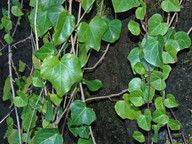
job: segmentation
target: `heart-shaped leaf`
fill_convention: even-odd
[[[159,124],[156,125],[152,125],[152,130],[153,128],[154,134],[152,138],[151,138],[153,142],[157,143],[158,139],[158,132],[161,127],[165,125]]]
[[[28,98],[27,97],[22,91],[18,90],[17,93],[18,96],[13,99],[13,104],[14,102],[15,106],[19,107],[23,107],[27,105],[28,103]]]
[[[55,89],[56,89],[57,93],[60,97],[70,90],[71,86],[76,82],[80,81],[82,78],[82,74],[80,62],[78,58],[74,55],[69,54],[65,54],[62,58],[61,61],[55,56],[49,56],[46,58],[44,60],[41,67],[41,77],[50,81]]]
[[[78,130],[80,131],[78,132],[80,137],[83,138],[88,139],[90,137],[89,132],[89,126],[82,126],[84,125],[80,126]]]
[[[90,46],[88,44],[84,43],[79,43],[79,57],[81,65],[81,67],[85,66],[85,65],[88,61],[88,59],[87,54],[90,48]]]
[[[34,77],[32,78],[33,84],[35,87],[43,87],[44,85],[41,80],[41,79],[37,77]]]
[[[163,124],[163,125],[168,123],[169,119],[169,118],[166,114],[165,110],[163,109],[156,109],[152,117],[152,119],[155,123],[162,124]]]
[[[133,138],[139,142],[141,143],[145,142],[145,138],[143,134],[142,133],[138,131],[134,131]]]
[[[86,84],[89,90],[94,91],[96,91],[103,87],[103,85],[101,81],[97,79],[95,80],[90,80],[92,81],[84,80],[83,79],[83,84]]]
[[[115,12],[115,13],[128,11],[130,9],[134,7],[136,7],[140,5],[139,0],[112,0],[113,5]]]
[[[59,106],[61,102],[63,99],[55,94],[50,94],[50,100],[57,106]]]
[[[151,36],[163,35],[167,32],[168,28],[168,24],[167,23],[163,23],[162,20],[162,16],[159,14],[154,14],[148,21],[148,34]]]
[[[91,138],[87,139],[79,138],[78,140],[78,144],[93,144],[93,142]]]
[[[165,47],[166,52],[163,52],[163,56],[162,54],[163,58],[163,63],[166,64],[173,63],[177,62],[177,49],[176,51],[175,47],[171,46],[173,45],[167,44]]]
[[[165,89],[166,88],[166,84],[164,80],[163,81],[163,76],[164,76],[162,72],[158,71],[157,72],[156,70],[152,72],[151,75],[151,83],[155,89],[160,91]]]
[[[65,0],[40,0],[40,3],[43,10],[46,10],[56,5],[60,5],[64,3]]]
[[[6,32],[8,33],[12,28],[12,23],[10,19],[6,16],[4,16],[1,18],[1,22],[3,26],[4,27]]]
[[[54,112],[51,101],[49,100],[47,100],[47,111],[45,115],[45,120],[49,121],[53,121],[54,119]]]
[[[10,44],[14,41],[13,40],[9,33],[8,33],[4,35],[4,38],[7,43]]]
[[[140,62],[139,52],[139,48],[135,48],[133,49],[132,49],[128,56],[129,57],[127,57],[131,64],[131,68],[132,68],[134,74],[136,74],[136,72],[134,68],[135,64],[138,62]]]
[[[24,15],[24,13],[20,10],[18,6],[12,6],[11,9],[11,11],[13,15],[18,17]]]
[[[141,85],[142,83],[140,78],[133,78],[129,83],[128,87],[128,91],[131,92],[135,90],[141,90]]]
[[[144,94],[143,93],[141,90],[135,90],[130,92],[130,96],[128,97],[130,97],[130,101],[137,107],[142,106],[144,104],[143,97]]]
[[[83,0],[81,1],[81,4],[84,11],[86,11],[88,9],[87,13],[89,13],[93,6],[92,4],[91,6],[90,5],[93,2],[93,0]],[[89,6],[90,6],[90,7]],[[89,9],[88,8],[89,8]]]
[[[167,65],[163,65],[163,80],[166,80],[168,77],[170,73],[172,68],[170,67],[172,66]]]
[[[58,18],[55,30],[55,34],[53,36],[54,45],[58,45],[64,42],[65,41],[66,41],[73,31],[75,27],[75,17],[73,15],[69,15],[68,13],[69,12],[65,10],[63,11],[59,14],[59,18]]]
[[[144,66],[143,63],[139,62],[137,62],[134,67],[135,71],[139,74],[141,74],[139,75],[145,74],[146,71]]]
[[[128,28],[132,34],[138,36],[140,33],[140,27],[139,23],[136,22],[132,20],[130,20],[128,24]]]
[[[123,119],[131,119],[133,120],[138,118],[138,117],[141,113],[139,109],[137,107],[133,106],[130,105],[129,102],[125,101],[118,101],[115,105],[115,110],[118,115]]]
[[[104,19],[108,26],[108,28],[104,34],[102,38],[102,40],[112,43],[113,43],[117,40],[119,39],[122,26],[122,25],[121,21],[117,19],[113,20],[111,20],[106,17],[102,18]]]
[[[167,94],[166,97],[166,99],[164,101],[164,105],[169,108],[173,108],[179,106],[179,104],[175,101],[175,97],[171,94]]]
[[[53,45],[52,43],[47,43],[43,45],[39,50],[35,51],[35,56],[41,60],[43,61],[46,57],[51,56],[57,55],[56,54],[56,49]]]
[[[136,13],[136,18],[142,20],[143,20],[146,12],[146,6],[144,2],[142,1],[144,0],[141,0],[140,3],[142,7],[138,7],[136,10],[135,15]]]
[[[82,101],[79,100],[75,100],[71,105],[70,107],[71,111],[72,125],[76,126],[83,125],[90,125],[96,118],[94,111],[90,108],[86,107],[86,103]]]
[[[158,40],[153,39],[146,41],[146,42],[143,48],[144,56],[144,57],[147,61],[149,63],[155,66],[160,67],[162,68],[163,66],[163,60],[162,56],[164,41],[162,36],[158,36]]]
[[[159,97],[155,99],[155,108],[158,109],[163,109],[164,107],[162,97]]]
[[[164,0],[161,4],[162,9],[167,12],[179,12],[180,10],[180,5],[178,0]]]
[[[144,113],[144,115],[139,115],[138,119],[137,117],[137,122],[139,127],[146,131],[150,131],[151,127],[151,113],[149,109],[146,109]]]
[[[78,38],[79,42],[84,42],[88,44],[89,46],[97,51],[99,51],[101,43],[101,39],[103,35],[107,29],[107,25],[103,19],[101,17],[97,16],[95,17],[91,20],[90,24],[88,24],[85,22],[80,23],[79,27],[78,28]]]
[[[168,123],[168,127],[169,126],[171,130],[180,130],[182,126],[180,122],[177,120],[169,119]]]

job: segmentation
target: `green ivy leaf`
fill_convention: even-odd
[[[173,108],[179,106],[179,104],[175,101],[175,97],[171,94],[167,94],[166,97],[166,99],[164,101],[164,105],[169,108]]]
[[[41,77],[50,81],[55,89],[56,89],[57,93],[60,97],[70,90],[71,86],[76,82],[80,81],[82,78],[82,74],[80,62],[78,58],[74,55],[69,54],[65,54],[61,59],[61,61],[55,56],[50,56],[44,59],[44,60],[41,67]]]
[[[112,0],[113,5],[115,12],[115,13],[128,11],[129,10],[134,7],[138,7],[140,4],[138,0],[117,0],[119,1],[115,0]]]
[[[24,15],[24,14],[20,9],[18,6],[12,6],[11,9],[12,14],[17,17]]]
[[[26,95],[20,90],[18,90],[17,93],[18,96],[13,99],[13,104],[14,102],[15,106],[19,107],[23,107],[27,105],[28,103],[28,99]]]
[[[129,96],[130,95],[126,93],[125,94],[124,93],[122,97],[125,101],[129,101],[130,100]]]
[[[55,5],[57,6],[50,7],[48,10],[48,17],[51,22],[53,27],[55,28],[56,26],[57,21],[59,17],[59,15],[63,10],[64,12],[64,9],[62,5]]]
[[[55,94],[50,94],[50,100],[57,106],[59,106],[61,102],[63,99],[59,97]]]
[[[27,63],[25,63],[20,60],[19,61],[19,72],[24,72],[26,64]]]
[[[32,80],[34,86],[37,87],[43,87],[44,85],[40,78],[36,77],[33,77]]]
[[[169,118],[166,114],[165,110],[163,109],[156,109],[152,117],[152,119],[155,123],[162,124],[163,124],[163,125],[168,123],[169,119]]]
[[[28,128],[32,117],[33,109],[28,105],[25,107],[24,108],[21,116],[22,122],[22,124],[24,131],[27,131]],[[35,127],[36,120],[37,120],[36,112],[35,111],[31,125],[31,129]]]
[[[137,62],[134,67],[135,71],[139,74],[141,74],[139,75],[145,74],[146,71],[144,66],[143,63],[139,62]]]
[[[180,130],[182,126],[180,122],[177,120],[169,119],[168,123],[168,127],[169,126],[171,130]]]
[[[39,95],[38,95],[34,93],[33,93],[31,97],[29,99],[29,104],[32,109],[34,109],[35,106],[38,99]],[[41,99],[40,99],[36,107],[36,111],[37,109],[40,113],[42,110],[42,105],[43,105],[41,101]]]
[[[88,9],[87,13],[89,13],[91,10],[93,6],[93,4],[90,6],[90,5],[93,2],[93,0],[83,0],[81,1],[81,4],[84,11],[86,11]],[[89,8],[89,6],[91,7]],[[89,9],[88,8],[89,8]]]
[[[180,5],[178,0],[166,0],[161,3],[161,7],[164,11],[169,12],[179,12],[180,10]]]
[[[51,27],[51,23],[48,17],[48,12],[43,10],[42,9],[39,5],[38,9],[37,18],[37,23],[36,21],[37,26],[37,30],[38,36],[42,37],[49,29]],[[30,22],[32,26],[32,27],[34,31],[34,22],[35,12],[35,8],[33,8],[30,14],[29,19]]]
[[[9,17],[8,16],[8,11],[4,8],[2,8],[2,12],[3,16]]]
[[[139,23],[136,22],[132,20],[130,20],[128,24],[128,28],[132,34],[138,36],[140,33],[140,27]]]
[[[34,140],[34,144],[62,144],[63,142],[63,138],[59,133],[58,128],[45,128],[38,130],[38,131],[35,136]]]
[[[168,30],[168,24],[164,22],[163,24],[162,20],[162,16],[159,14],[154,14],[148,21],[148,34],[151,36],[164,35]]]
[[[129,93],[130,92],[136,90],[141,90],[141,83],[142,85],[141,80],[140,78],[133,78],[129,83],[128,88]]]
[[[188,48],[190,47],[191,43],[191,41],[189,37],[186,32],[182,31],[180,31],[176,33],[175,32],[174,39],[170,39],[166,41],[166,46],[168,45],[172,45],[177,51],[177,52],[183,49]]]
[[[139,109],[137,107],[133,106],[130,105],[129,102],[125,101],[118,101],[115,105],[115,110],[118,115],[123,119],[131,119],[133,120],[138,118],[138,117],[141,113]]]
[[[166,52],[163,52],[163,56],[162,54],[163,58],[163,62],[164,64],[175,63],[177,62],[177,50],[175,49],[176,48],[171,45],[167,44],[165,47]]]
[[[140,3],[142,7],[138,7],[136,10],[135,15],[136,13],[136,18],[142,20],[143,20],[146,12],[146,7],[145,3],[141,0]]]
[[[78,140],[78,144],[93,144],[92,139],[91,138],[87,139],[79,138]]]
[[[46,57],[51,56],[55,56],[56,54],[56,49],[53,45],[52,43],[47,43],[43,45],[39,50],[35,51],[35,56],[41,60],[42,62]]]
[[[121,21],[117,19],[113,20],[111,20],[106,17],[103,18],[108,26],[108,28],[104,34],[102,38],[102,40],[112,43],[113,43],[119,39],[120,37],[120,36],[122,25]]]
[[[79,127],[75,126],[72,126],[72,121],[69,121],[67,122],[68,128],[72,134],[76,137],[78,136],[79,132]]]
[[[10,77],[8,76],[5,81],[4,87],[3,90],[3,101],[9,100],[8,99],[8,94],[10,91],[11,90]]]
[[[165,125],[159,124],[156,125],[152,125],[152,128],[154,132],[153,138],[152,136],[151,140],[156,143],[157,143],[158,139],[158,132],[161,127]]]
[[[148,98],[149,88],[148,86],[144,86],[143,91],[144,94],[143,98],[145,102],[148,102]],[[155,89],[152,87],[150,87],[150,92],[149,103],[152,103],[153,98],[155,94]]]
[[[138,119],[137,117],[137,122],[139,127],[146,131],[150,131],[151,127],[151,113],[149,109],[145,109],[144,115],[139,115]]]
[[[59,18],[58,18],[56,26],[54,35],[53,36],[54,45],[58,45],[64,42],[65,41],[66,41],[73,31],[75,27],[75,17],[73,15],[69,15],[68,13],[69,12],[65,10],[63,11],[59,14]]]
[[[83,138],[88,139],[90,135],[89,132],[89,126],[85,126],[83,125],[79,127],[79,132],[78,132],[80,137]]]
[[[47,105],[47,111],[45,115],[45,119],[48,121],[53,121],[54,119],[54,111],[50,100],[48,100]]]
[[[23,89],[23,93],[26,93],[29,87],[32,83],[32,75],[31,75],[25,80],[25,84]]]
[[[10,44],[14,41],[13,40],[9,33],[8,33],[4,35],[4,38],[7,43]]]
[[[135,90],[130,92],[130,96],[128,97],[130,97],[130,101],[137,107],[142,106],[144,104],[143,97],[144,94],[143,93],[141,90]]]
[[[166,84],[164,80],[163,81],[163,76],[164,76],[162,72],[158,71],[156,71],[156,70],[152,72],[151,75],[151,83],[152,85],[155,89],[160,91],[165,89],[166,88]]]
[[[134,131],[133,138],[139,142],[141,143],[145,142],[145,138],[143,134],[142,133],[138,131]]]
[[[159,97],[155,99],[155,108],[158,109],[164,109],[162,97]]]
[[[86,84],[89,90],[94,91],[96,91],[103,87],[103,85],[101,81],[97,79],[95,80],[90,80],[92,81],[84,80],[83,79],[83,84]]]
[[[43,10],[46,10],[56,5],[62,5],[63,4],[65,0],[40,0],[40,3]]]
[[[91,47],[87,44],[85,43],[81,44],[83,43],[79,43],[79,57],[81,65],[81,67],[85,66],[85,65],[88,61],[88,59],[87,54],[90,48]]]
[[[167,65],[163,65],[163,80],[166,80],[168,77],[172,69],[171,66]]]
[[[144,58],[151,64],[157,67],[163,67],[163,60],[162,56],[164,41],[162,36],[158,36],[158,40],[152,39],[147,41],[144,46],[143,49],[144,54]]]
[[[70,107],[71,111],[72,125],[76,125],[76,126],[85,124],[86,125],[90,125],[96,118],[94,111],[90,108],[86,107],[86,103],[82,101],[78,100],[75,100],[71,105]]]
[[[6,16],[4,16],[1,18],[1,22],[3,26],[4,27],[6,32],[8,33],[12,28],[12,23],[10,19]]]
[[[80,23],[80,24],[77,30],[78,30],[78,38],[79,42],[84,42],[88,44],[89,46],[97,51],[99,51],[101,43],[101,39],[103,35],[107,29],[107,25],[103,19],[101,17],[97,16],[95,17],[91,20],[90,24],[88,24],[85,22]]]
[[[33,54],[32,58],[34,69],[39,70],[40,70],[40,66],[38,58]]]

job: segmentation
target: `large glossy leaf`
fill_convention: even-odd
[[[158,132],[161,127],[165,125],[162,124],[158,124],[156,125],[152,125],[152,130],[153,128],[154,134],[152,138],[151,138],[153,142],[157,143],[158,139]]]
[[[63,138],[59,133],[58,129],[56,128],[42,128],[44,129],[40,129],[36,134],[34,140],[34,144],[62,144],[63,142]]]
[[[75,100],[71,105],[70,107],[71,111],[72,125],[78,126],[79,125],[90,125],[96,118],[94,111],[90,108],[86,107],[86,103],[82,101],[78,100]]]
[[[191,41],[189,37],[186,32],[182,31],[180,31],[176,33],[175,32],[174,39],[170,39],[166,41],[166,46],[168,45],[172,45],[177,51],[177,52],[185,48],[189,48],[191,44]]]
[[[88,89],[92,91],[96,91],[103,87],[103,85],[101,81],[97,79],[89,81],[87,80],[83,80],[83,83],[87,85]]]
[[[146,109],[144,113],[144,115],[139,115],[138,119],[137,117],[137,122],[139,127],[146,131],[150,131],[151,127],[151,113],[149,109]]]
[[[65,41],[66,41],[73,31],[75,27],[75,17],[73,15],[69,15],[68,13],[69,12],[65,10],[63,11],[59,14],[59,18],[58,18],[55,30],[55,34],[53,36],[54,45],[58,45],[64,42]]]
[[[159,124],[167,124],[169,120],[169,118],[166,114],[166,113],[164,109],[159,109],[155,110],[155,111],[152,117],[152,119],[153,121]]]
[[[132,20],[130,20],[128,24],[128,28],[132,34],[138,36],[140,33],[140,27],[139,23],[136,22]]]
[[[140,5],[139,0],[112,0],[113,5],[115,12],[116,13],[120,12],[124,12],[134,7],[136,7]]]
[[[37,18],[37,23],[36,21],[37,25],[37,28],[38,36],[42,37],[49,29],[51,27],[51,23],[49,19],[48,20],[48,15],[47,11],[42,10],[42,9],[39,5],[38,9]],[[30,22],[32,24],[33,30],[34,28],[34,22],[35,12],[35,8],[33,8],[30,14],[29,18]]]
[[[102,40],[112,43],[113,43],[117,40],[119,39],[122,26],[122,25],[121,21],[117,19],[113,20],[107,19],[109,18],[104,17],[103,19],[104,19],[108,26],[108,28],[104,34],[102,38]]]
[[[136,13],[136,18],[142,20],[143,20],[146,12],[146,6],[144,2],[142,1],[144,0],[141,0],[140,3],[142,7],[138,7],[136,10],[135,15]]]
[[[167,94],[166,97],[166,99],[164,101],[164,105],[169,108],[173,108],[179,106],[179,104],[175,101],[175,97],[171,94]]]
[[[130,92],[130,96],[128,97],[130,97],[130,101],[137,107],[142,106],[144,104],[143,97],[144,94],[143,93],[141,90],[135,90]]]
[[[95,17],[91,20],[90,24],[88,24],[85,22],[80,23],[79,27],[78,28],[78,38],[79,42],[83,42],[87,43],[90,47],[96,49],[94,50],[99,51],[101,43],[101,39],[103,35],[107,29],[107,25],[103,19],[101,17],[97,16]]]
[[[145,142],[145,138],[143,134],[142,133],[138,131],[134,131],[133,138],[139,142],[141,143]]]
[[[50,81],[55,89],[56,89],[57,94],[61,97],[62,96],[67,92],[69,91],[72,85],[76,82],[80,81],[82,78],[82,74],[80,62],[78,58],[74,55],[69,54],[65,54],[62,58],[61,61],[55,56],[50,56],[44,59],[44,60],[41,67],[41,77]]]
[[[152,72],[151,75],[151,83],[152,85],[155,89],[160,91],[165,89],[166,88],[166,84],[163,78],[163,76],[164,76],[162,72],[158,71],[157,72],[156,70]]]
[[[159,67],[163,67],[163,60],[162,56],[164,41],[162,36],[158,36],[158,40],[153,39],[149,40],[145,43],[144,48],[143,46],[144,57],[147,61],[149,63],[155,66]]]
[[[148,34],[151,36],[163,35],[167,32],[168,28],[168,24],[167,23],[163,23],[162,20],[162,16],[159,14],[154,14],[148,21]]]
[[[47,43],[43,45],[39,50],[35,51],[35,56],[41,60],[43,61],[46,57],[51,56],[57,55],[56,54],[56,49],[53,45],[52,43]]]
[[[1,18],[1,22],[3,26],[4,27],[6,32],[9,32],[12,28],[12,23],[10,19],[6,16],[5,16]]]
[[[28,128],[32,117],[33,110],[28,104],[26,107],[25,106],[21,116],[22,122],[22,124],[24,131],[27,131]],[[36,113],[35,111],[31,125],[31,129],[35,127],[35,125],[37,118]]]
[[[64,9],[62,5],[58,5],[54,6],[48,9],[48,17],[51,22],[53,27],[56,27],[56,24],[59,17],[59,15]]]
[[[65,0],[40,0],[40,3],[43,10],[46,10],[56,5],[60,5],[64,3]]]
[[[136,90],[141,90],[141,83],[142,85],[141,79],[136,77],[137,78],[134,78],[129,82],[128,89],[129,92]]]
[[[93,0],[81,0],[81,4],[84,11],[86,11],[88,9],[87,13],[89,13],[93,6],[93,5],[90,6],[90,4],[93,2]],[[90,6],[90,7],[89,7]],[[88,8],[89,8],[89,9]]]
[[[179,12],[180,10],[180,5],[178,0],[164,0],[161,4],[162,9],[167,12]]]
[[[125,101],[118,101],[115,105],[115,110],[118,115],[123,119],[130,119],[134,120],[132,119],[137,119],[138,117],[141,113],[139,109],[137,107],[133,106],[130,105],[129,102]]]
[[[171,130],[180,130],[182,126],[180,122],[177,120],[169,119],[168,123],[168,127],[169,126]]]

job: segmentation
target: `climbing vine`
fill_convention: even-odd
[[[85,102],[96,99],[103,99],[124,94],[122,99],[115,104],[115,110],[122,119],[127,119],[136,120],[139,127],[149,135],[146,139],[141,131],[135,131],[133,135],[134,139],[141,143],[147,141],[157,143],[159,129],[167,125],[168,131],[173,130],[182,130],[182,125],[178,120],[169,118],[165,111],[168,109],[174,114],[172,108],[179,106],[172,94],[166,94],[166,81],[171,71],[170,64],[177,63],[177,53],[182,50],[190,47],[191,41],[186,32],[181,31],[177,32],[170,19],[169,12],[175,12],[172,18],[177,17],[176,13],[180,11],[181,7],[178,0],[165,0],[161,2],[163,16],[159,14],[154,14],[149,18],[147,14],[147,0],[111,0],[115,13],[121,13],[136,7],[135,13],[137,20],[130,20],[128,24],[128,29],[132,34],[137,36],[141,34],[143,37],[137,48],[133,48],[127,57],[131,65],[132,71],[137,77],[133,78],[128,85],[128,89],[124,90],[120,93],[102,97],[97,97],[86,99],[84,92],[84,87],[86,87],[91,91],[97,91],[104,86],[101,81],[97,79],[93,80],[88,80],[83,77],[86,70],[94,69],[101,63],[107,52],[111,43],[115,43],[119,39],[123,22],[117,19],[112,20],[102,15],[102,9],[104,0],[99,1],[100,12],[88,21],[83,21],[84,16],[92,10],[95,0],[67,0],[30,0],[29,5],[31,9],[29,13],[28,18],[32,31],[31,36],[26,39],[31,39],[33,51],[32,56],[32,61],[33,65],[28,76],[21,76],[28,65],[19,60],[19,68],[14,67],[12,59],[12,49],[17,43],[13,44],[16,30],[21,18],[25,15],[23,7],[23,0],[8,0],[8,10],[3,9],[3,16],[1,19],[0,28],[5,30],[4,40],[8,43],[1,50],[5,49],[8,45],[9,69],[9,75],[5,81],[3,99],[11,102],[10,109],[15,111],[17,123],[17,128],[15,128],[13,119],[9,117],[10,113],[5,117],[8,127],[8,129],[4,136],[10,144],[17,143],[21,144],[23,143],[38,144],[46,143],[61,144],[64,142],[63,135],[66,124],[69,130],[74,136],[78,138],[78,144],[89,144],[96,143],[92,130],[91,125],[96,119],[95,111],[87,106]],[[92,51],[100,52],[101,41],[108,43],[101,59],[92,67],[86,67]],[[79,4],[78,15],[73,14],[73,3]],[[12,17],[18,17],[17,23],[13,26]],[[168,13],[167,21],[165,21],[164,13]],[[13,79],[12,70],[17,74]],[[150,107],[155,106],[155,111]],[[62,127],[58,127],[59,123]],[[4,54],[0,52],[0,55]],[[172,139],[170,134],[170,140]]]

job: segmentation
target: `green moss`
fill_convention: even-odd
[[[108,16],[108,15],[110,12],[110,8],[108,7],[107,6],[105,2],[106,1],[104,1],[102,9],[101,16]],[[103,0],[98,0],[96,1],[97,9],[97,14],[95,15],[100,16],[100,12],[102,1]]]

